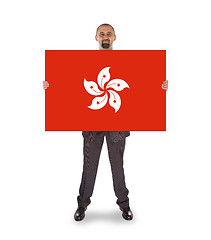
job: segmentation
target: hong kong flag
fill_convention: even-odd
[[[148,131],[166,131],[166,93],[161,86],[166,79],[166,50],[70,50],[45,50],[45,80],[49,83],[49,87],[45,91],[45,130],[48,131]]]

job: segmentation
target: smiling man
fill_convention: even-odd
[[[99,161],[100,155],[104,140],[106,138],[113,179],[113,183],[115,194],[117,198],[117,203],[121,209],[123,218],[127,220],[132,220],[133,216],[132,212],[129,206],[128,189],[126,188],[124,172],[123,163],[123,157],[125,145],[125,138],[131,134],[127,131],[118,132],[120,131],[87,131],[82,133],[84,137],[84,160],[82,177],[79,191],[78,202],[78,207],[75,213],[74,217],[76,221],[81,221],[85,216],[85,212],[87,208],[91,201],[90,199],[92,195],[94,187]],[[95,39],[99,44],[99,50],[113,50],[113,43],[116,39],[114,28],[108,24],[102,24],[97,28],[96,33]]]
[[[107,143],[109,158],[111,166],[113,182],[114,191],[117,198],[116,202],[122,212],[122,217],[126,220],[133,220],[133,214],[130,208],[128,194],[129,192],[126,186],[125,179],[123,164],[123,159],[124,151],[125,147],[126,137],[130,135],[130,131],[83,131],[82,134],[84,138],[84,143],[83,152],[84,156],[82,177],[80,186],[79,191],[79,196],[77,197],[78,207],[74,215],[74,219],[77,221],[83,220],[85,216],[85,212],[88,206],[91,202],[90,198],[91,198],[93,191],[100,157],[101,151],[105,137]],[[99,44],[99,50],[113,50],[113,43],[116,39],[115,30],[111,25],[107,24],[102,24],[97,28],[96,33],[95,39]],[[169,89],[168,88],[168,81],[164,81],[161,87],[165,90]],[[43,88],[47,89],[49,86],[48,82],[44,81],[43,84]]]

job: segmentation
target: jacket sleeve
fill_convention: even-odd
[[[130,131],[125,131],[125,135],[126,137],[130,136]]]
[[[130,131],[121,131],[119,132],[122,137],[125,138],[129,136],[130,136]]]
[[[82,136],[85,137],[87,136],[87,131],[82,131]]]

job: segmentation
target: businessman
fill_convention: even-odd
[[[126,220],[133,220],[133,214],[130,208],[128,194],[129,192],[126,186],[125,179],[123,164],[123,157],[125,146],[126,138],[130,135],[130,131],[83,131],[82,134],[84,138],[84,144],[83,151],[84,157],[82,177],[80,186],[79,191],[79,196],[77,197],[78,207],[74,215],[74,219],[77,221],[83,220],[85,216],[85,212],[88,206],[91,202],[90,198],[91,198],[93,191],[98,167],[100,155],[103,144],[105,137],[107,143],[109,158],[111,166],[113,182],[114,191],[117,198],[117,203],[119,207],[122,212],[122,217]],[[116,39],[115,30],[111,25],[107,24],[101,24],[97,29],[95,38],[99,45],[99,50],[113,50],[113,43]],[[164,81],[161,87],[165,90],[169,89],[168,88],[168,81]],[[48,82],[44,81],[43,84],[43,88],[47,89],[49,86]]]

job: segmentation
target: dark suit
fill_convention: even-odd
[[[84,160],[82,177],[79,191],[79,195],[77,199],[79,207],[87,207],[91,202],[90,198],[92,195],[94,187],[99,161],[101,150],[103,145],[104,137],[106,137],[106,139],[111,167],[112,171],[113,183],[115,194],[117,198],[117,203],[121,208],[125,208],[129,206],[128,189],[126,188],[124,172],[123,163],[123,155],[125,147],[125,138],[130,135],[130,131],[83,131],[82,134],[84,138],[84,147],[83,151],[84,155]]]

